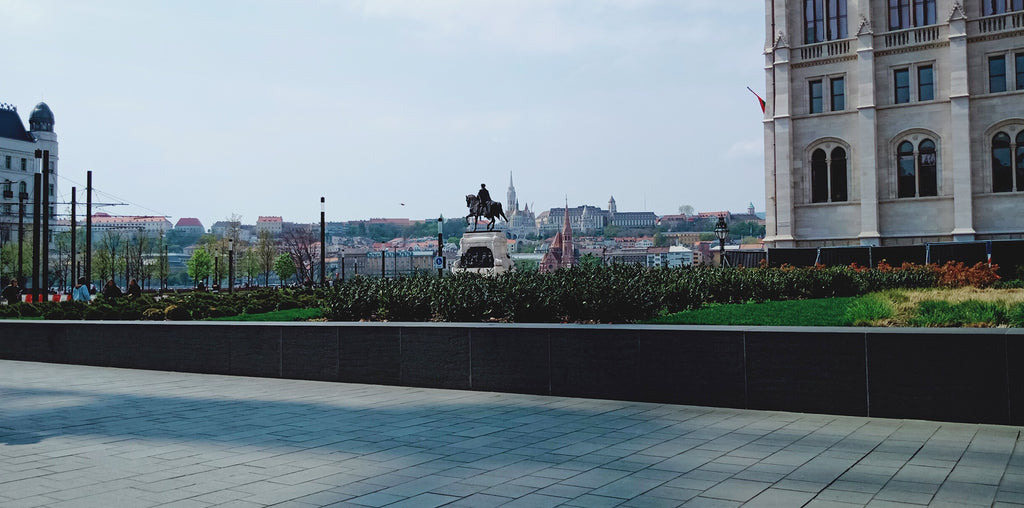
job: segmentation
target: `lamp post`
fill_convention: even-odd
[[[443,257],[443,216],[438,217],[438,244],[437,257]],[[443,277],[443,266],[438,268],[438,273],[439,277]]]
[[[228,238],[228,260],[229,264],[228,275],[229,283],[228,292],[229,294],[233,293],[234,271],[234,259],[233,255],[234,251],[233,246],[233,238]]]
[[[341,279],[343,283],[345,280],[345,249],[341,247]]]
[[[325,198],[321,196],[320,201],[320,266],[319,274],[320,276],[320,286],[323,287],[326,285],[325,270],[325,265],[326,261],[325,256]]]
[[[725,253],[725,240],[729,232],[728,225],[723,217],[720,216],[715,226],[714,232],[720,243],[720,266],[725,266],[726,262]]]

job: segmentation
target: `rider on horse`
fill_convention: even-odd
[[[482,213],[490,208],[491,198],[489,192],[486,188],[485,184],[481,183],[481,187],[478,192],[477,196]]]

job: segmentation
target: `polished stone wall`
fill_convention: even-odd
[[[777,327],[710,327],[682,326],[401,323],[178,323],[51,321],[0,321],[0,359],[219,374],[505,392],[818,413],[1024,425],[1024,329],[925,329]]]

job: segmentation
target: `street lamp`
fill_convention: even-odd
[[[233,293],[234,273],[234,257],[233,238],[228,238],[228,258],[229,264],[228,275],[229,283],[228,292],[229,294]]]
[[[725,249],[725,240],[729,232],[728,225],[725,220],[724,217],[720,216],[715,226],[714,232],[720,243],[720,266],[725,266],[726,260],[724,251]]]

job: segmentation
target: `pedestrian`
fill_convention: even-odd
[[[141,288],[134,278],[130,280],[127,291],[128,296],[132,298],[136,298],[141,297],[142,292]]]
[[[113,299],[120,298],[123,294],[119,287],[115,283],[113,279],[109,279],[104,288],[102,293],[105,298],[109,299]]]
[[[4,298],[9,304],[17,303],[21,301],[21,289],[18,284],[17,278],[12,278],[8,286],[0,293],[0,297]]]
[[[80,277],[72,292],[72,297],[74,301],[79,301],[87,303],[91,301],[92,297],[85,277]]]

